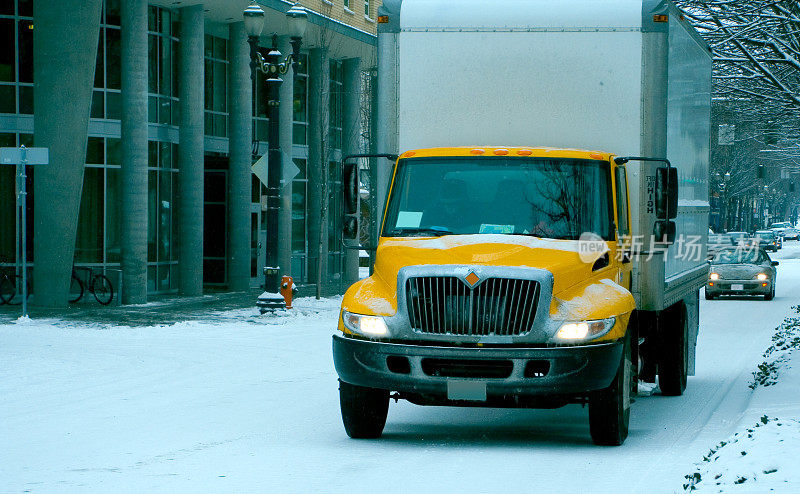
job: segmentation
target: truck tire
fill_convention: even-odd
[[[669,396],[680,396],[686,390],[688,370],[688,318],[683,304],[666,311],[664,323],[661,327],[665,330],[661,335],[661,347],[658,371],[659,377],[658,382],[662,395]]]
[[[339,384],[341,413],[344,426],[349,437],[359,439],[375,439],[381,436],[387,418],[389,403],[389,391],[358,386],[346,383],[340,380]]]
[[[623,444],[628,435],[630,414],[632,379],[632,356],[630,341],[627,337],[624,341],[624,350],[618,371],[611,385],[603,390],[593,392],[589,397],[589,412],[590,432],[593,442],[598,445],[609,446],[617,446]]]

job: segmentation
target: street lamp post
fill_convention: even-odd
[[[286,14],[289,21],[289,32],[293,53],[284,58],[277,48],[277,34],[273,34],[272,47],[265,58],[258,50],[258,41],[264,26],[264,10],[255,2],[246,8],[243,14],[250,47],[251,66],[251,77],[254,82],[258,70],[266,75],[267,95],[268,99],[267,108],[269,122],[268,133],[268,165],[266,226],[267,230],[266,255],[266,265],[263,270],[265,276],[264,293],[259,299],[258,304],[261,309],[272,310],[285,307],[284,299],[279,293],[281,277],[278,261],[278,226],[281,201],[280,195],[282,172],[282,158],[279,140],[279,88],[283,82],[282,77],[292,65],[295,75],[297,72],[302,41],[307,25],[307,12],[302,7],[295,5]]]

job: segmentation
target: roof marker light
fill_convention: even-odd
[[[494,152],[495,155],[504,156],[509,154],[509,151],[506,149],[495,149]]]
[[[469,152],[474,155],[481,155],[485,154],[485,150],[481,149],[473,149]]]
[[[590,153],[589,156],[593,159],[599,160],[603,159],[603,155],[599,153]]]
[[[517,154],[521,156],[531,156],[533,153],[533,151],[528,149],[522,149],[517,151]]]
[[[408,151],[402,156],[406,158],[412,157],[417,153],[413,151]]]

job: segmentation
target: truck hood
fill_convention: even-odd
[[[396,286],[399,270],[405,266],[416,265],[514,266],[545,269],[554,274],[553,294],[556,295],[591,276],[593,264],[583,262],[578,254],[578,241],[541,239],[533,237],[479,234],[481,235],[453,235],[436,238],[383,238],[379,246],[374,278],[378,278],[389,289],[387,293],[393,293]],[[396,307],[396,300],[392,300],[392,304]]]

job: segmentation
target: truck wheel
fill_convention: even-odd
[[[708,300],[712,300],[716,297],[715,296],[711,294],[707,291],[705,291],[705,299]]]
[[[662,333],[660,358],[658,370],[659,377],[658,381],[662,394],[666,396],[679,396],[683,394],[687,385],[688,365],[688,351],[687,347],[688,335],[688,318],[683,307],[679,306],[674,310],[670,310],[664,325],[666,332]]]
[[[387,418],[389,403],[389,391],[351,385],[340,380],[339,383],[341,415],[346,432],[350,438],[358,438],[373,439],[381,436]]]
[[[631,345],[627,337],[624,344],[623,355],[616,375],[611,385],[603,390],[593,392],[589,398],[589,412],[590,432],[593,442],[598,445],[615,446],[623,444],[628,434],[630,413],[632,378]]]

